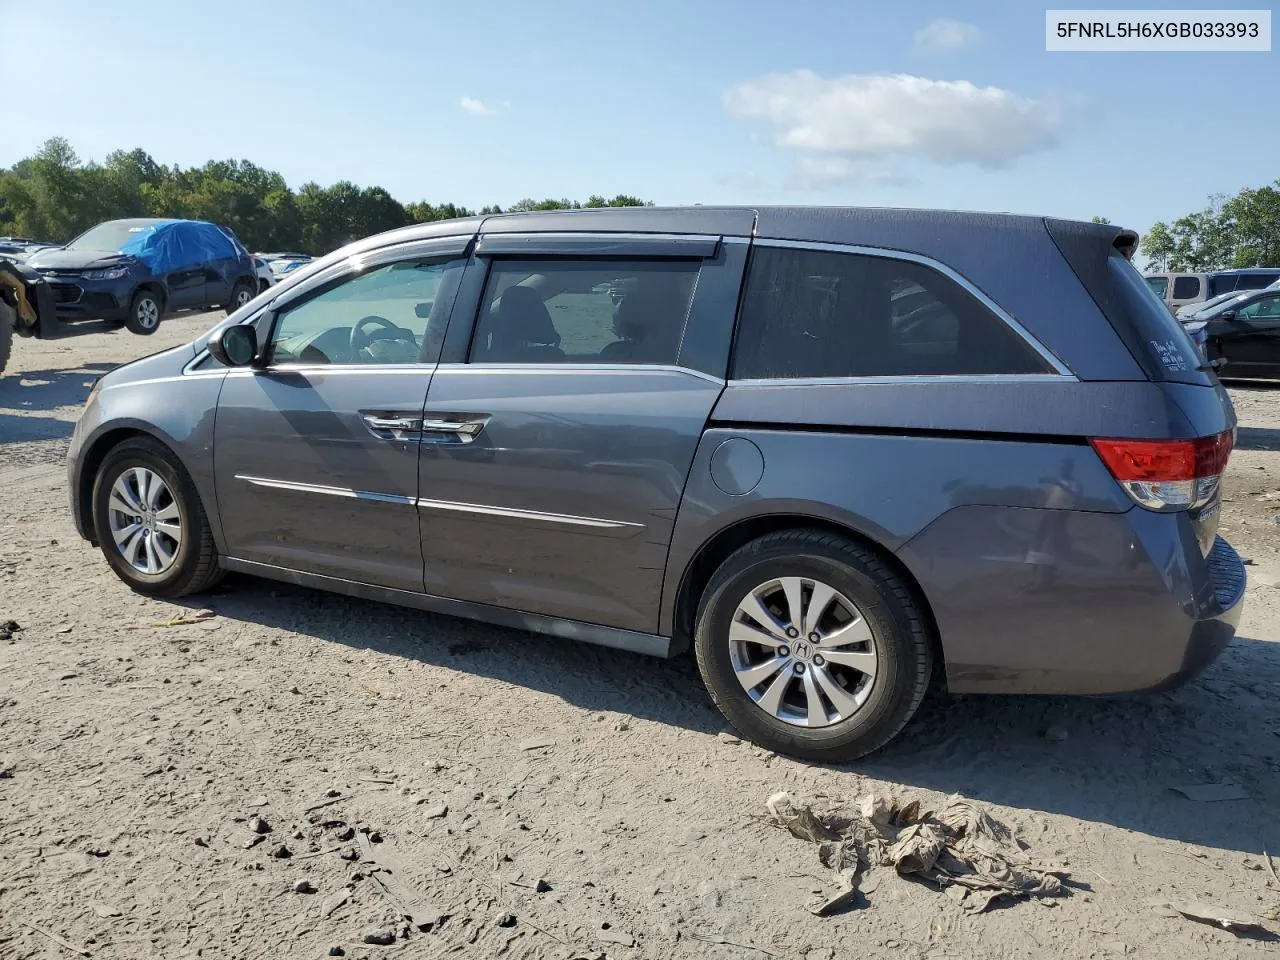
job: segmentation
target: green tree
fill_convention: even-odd
[[[292,191],[281,174],[243,159],[212,160],[200,167],[183,168],[161,164],[141,149],[112,151],[102,163],[82,163],[67,140],[52,137],[31,156],[0,172],[0,234],[16,234],[64,242],[105,219],[146,216],[207,219],[230,227],[252,249],[299,249],[322,255],[351,240],[412,223],[473,216],[476,212],[458,204],[420,201],[404,206],[381,187],[341,181],[326,187],[309,182]],[[509,208],[515,211],[583,208],[584,203],[567,199],[526,199]],[[620,194],[609,200],[593,194],[584,205],[591,207],[646,205],[636,197]],[[502,207],[488,204],[479,211],[483,215],[501,214]]]

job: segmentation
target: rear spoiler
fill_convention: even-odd
[[[1131,261],[1138,248],[1140,238],[1136,232],[1128,229],[1119,229],[1112,241],[1112,246],[1124,256],[1126,260]]]

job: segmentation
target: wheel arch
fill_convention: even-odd
[[[87,538],[97,546],[93,516],[93,489],[101,466],[111,451],[127,440],[140,437],[154,441],[164,446],[175,460],[181,464],[181,459],[173,443],[161,434],[135,424],[114,426],[103,431],[87,443],[81,457],[74,495],[74,506],[78,528],[87,533]]]
[[[160,302],[160,308],[162,313],[168,298],[168,293],[163,284],[157,280],[152,279],[140,282],[135,288],[130,297],[130,303],[141,292],[150,292],[157,296]]]
[[[924,614],[936,663],[942,665],[945,661],[934,614],[920,583],[908,567],[895,554],[876,539],[848,525],[829,518],[810,514],[788,512],[758,514],[739,519],[718,530],[700,545],[682,571],[673,609],[671,657],[690,650],[699,603],[706,586],[720,565],[736,550],[765,535],[788,530],[814,530],[839,535],[872,551],[907,585]]]

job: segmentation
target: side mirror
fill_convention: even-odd
[[[1218,319],[1225,321],[1232,321],[1236,319],[1237,315],[1235,310],[1226,310],[1218,315]]]
[[[209,353],[222,365],[230,367],[241,367],[251,365],[258,356],[257,332],[253,326],[240,324],[224,328],[213,335],[208,342]]]

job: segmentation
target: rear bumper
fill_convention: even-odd
[[[1244,595],[1247,579],[1244,564],[1234,549],[1225,539],[1218,536],[1206,560],[1216,599],[1221,609],[1220,613],[1207,619],[1196,621],[1188,638],[1182,666],[1180,670],[1149,689],[1155,691],[1175,688],[1195,678],[1220,656],[1235,635],[1244,607]]]
[[[968,507],[951,510],[902,548],[899,555],[919,581],[937,622],[949,687],[953,692],[1096,695],[1167,689],[1197,676],[1222,653],[1233,637],[1242,612],[1246,573],[1240,558],[1225,540],[1217,537],[1208,555],[1203,557],[1187,514],[1159,514],[1137,508],[1123,513],[1031,510],[996,507]]]

